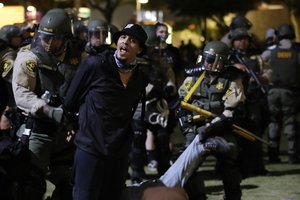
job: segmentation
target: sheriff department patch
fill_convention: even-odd
[[[187,91],[190,89],[192,85],[192,81],[187,81],[184,86],[184,89]]]
[[[35,61],[33,60],[29,60],[27,61],[26,62],[26,69],[29,75],[30,75],[34,76],[35,74],[36,67],[37,65]]]
[[[224,88],[224,84],[220,82],[218,83],[217,83],[216,87],[219,91],[220,90]]]
[[[4,63],[3,68],[3,72],[4,74],[8,74],[8,73],[12,68],[13,67],[12,62],[11,60],[5,60]]]

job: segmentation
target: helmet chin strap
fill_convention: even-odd
[[[131,71],[137,66],[137,62],[135,58],[134,62],[130,63],[131,64],[126,63],[126,60],[120,59],[117,57],[116,51],[114,55],[114,56],[116,63],[119,68],[119,71],[122,72],[127,72]]]

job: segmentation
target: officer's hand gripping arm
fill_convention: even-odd
[[[64,112],[62,108],[60,107],[53,107],[48,105],[44,105],[42,109],[43,113],[51,119],[52,119],[58,123],[61,123],[63,116]]]
[[[180,129],[184,135],[185,135],[190,132],[193,131],[193,117],[192,112],[181,108],[178,108],[176,112],[179,123]]]

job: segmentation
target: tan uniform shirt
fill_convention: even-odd
[[[46,104],[44,100],[39,98],[34,92],[36,87],[37,81],[36,73],[38,64],[38,59],[29,49],[23,48],[18,52],[17,57],[14,63],[13,72],[13,78],[12,83],[14,95],[17,107],[23,110],[27,113],[31,115],[36,116],[36,112],[40,109]]]
[[[229,110],[225,109],[227,108],[234,108],[241,104],[241,103],[245,101],[246,97],[245,97],[243,85],[241,80],[239,79],[237,79],[233,81],[232,80],[228,89],[222,98],[222,99],[224,102],[224,106],[225,108],[222,114],[226,116],[226,117],[230,117],[232,116],[232,112],[231,109]],[[185,97],[188,93],[191,88],[195,83],[198,80],[193,77],[187,77],[184,81],[183,83],[178,90],[179,96]]]

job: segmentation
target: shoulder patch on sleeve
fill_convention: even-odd
[[[33,60],[27,60],[26,63],[26,71],[29,75],[34,76],[36,71],[37,65],[37,63]]]
[[[3,65],[3,71],[2,76],[4,77],[10,72],[13,67],[13,60],[7,59],[5,59]]]

